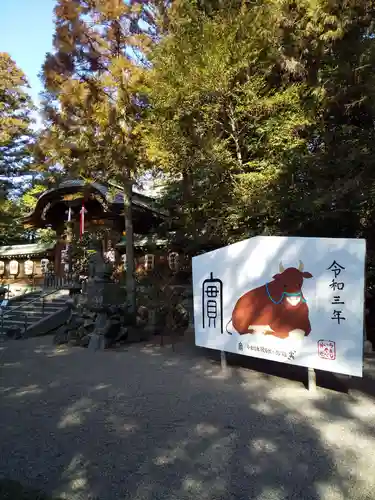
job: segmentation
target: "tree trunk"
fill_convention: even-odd
[[[185,168],[182,173],[183,179],[182,178],[183,189],[183,193],[184,203],[187,203],[191,201],[192,195],[192,174],[190,170],[190,169]]]
[[[197,238],[197,232],[195,216],[196,209],[195,208],[195,202],[193,196],[193,175],[191,169],[187,168],[182,171],[183,199],[184,205],[188,207],[188,216],[192,225],[192,234],[195,241]]]
[[[242,155],[240,143],[240,136],[237,129],[237,124],[235,119],[234,112],[232,105],[228,105],[228,114],[229,122],[231,130],[231,136],[233,140],[235,145],[237,161],[239,166],[242,168],[243,164],[243,160]]]
[[[131,313],[136,313],[136,289],[135,284],[134,239],[133,229],[132,206],[132,182],[128,175],[128,177],[124,182],[124,210],[125,226],[126,248],[126,282],[127,304],[128,311]]]

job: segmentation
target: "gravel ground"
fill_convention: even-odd
[[[250,499],[269,500],[292,499],[356,500],[375,499],[375,445],[374,396],[356,387],[347,394],[323,389],[309,394],[302,383],[234,366],[223,375],[217,362],[188,347],[179,346],[176,353],[167,347],[134,345],[121,352],[92,352],[79,348],[54,348],[49,337],[0,343],[0,416],[0,477],[20,481],[28,487],[39,488],[55,496],[72,500],[152,499],[207,500]],[[369,361],[367,371],[375,377],[375,370]]]

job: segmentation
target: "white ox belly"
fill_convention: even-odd
[[[254,335],[262,335],[271,334],[275,331],[268,325],[249,325],[249,330],[252,330]],[[305,336],[305,332],[301,329],[294,329],[289,332],[289,333],[287,338],[291,340],[292,341],[301,341],[303,340]]]
[[[299,341],[303,340],[305,336],[305,332],[301,329],[294,329],[289,332],[288,338],[291,340]]]

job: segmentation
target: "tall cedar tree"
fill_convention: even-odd
[[[0,242],[5,243],[18,242],[22,236],[22,227],[16,224],[14,218],[19,211],[17,205],[9,194],[20,186],[14,182],[22,174],[30,174],[32,159],[30,152],[33,140],[32,119],[33,104],[27,90],[28,84],[23,73],[7,53],[0,52],[0,215]]]
[[[309,125],[309,118],[300,103],[300,82],[272,84],[271,73],[277,59],[279,50],[273,8],[260,3],[248,6],[233,1],[232,7],[206,13],[200,5],[182,1],[170,17],[169,32],[152,53],[149,92],[152,108],[149,133],[145,137],[148,152],[154,163],[175,175],[180,173],[183,179],[183,213],[188,231],[204,245],[223,243],[256,234],[265,229],[274,232],[277,228],[277,217],[274,210],[276,199],[265,194],[273,187],[280,184],[280,175],[285,169],[285,161],[293,162],[297,152],[306,148],[306,140],[294,132]]]
[[[361,236],[373,239],[371,228],[374,220],[375,75],[372,69],[375,63],[375,4],[366,0],[345,0],[336,2],[301,0],[295,1],[239,2],[204,1],[192,2],[181,0],[169,20],[168,33],[152,53],[149,92],[152,108],[147,145],[150,157],[164,169],[189,178],[190,199],[182,205],[192,222],[191,235],[198,228],[200,234],[217,236],[223,243],[260,233],[326,236]]]
[[[47,127],[41,135],[40,146],[50,164],[58,162],[64,166],[66,171],[90,179],[112,179],[123,186],[126,239],[127,270],[126,277],[128,307],[135,310],[134,254],[132,212],[132,187],[135,180],[145,168],[145,158],[143,152],[140,127],[147,103],[143,89],[143,78],[147,65],[145,56],[151,43],[158,37],[159,28],[156,20],[163,11],[162,3],[151,10],[143,1],[102,0],[84,1],[58,0],[55,12],[54,52],[47,55],[43,68],[43,78],[46,89],[44,107]],[[140,30],[142,20],[145,31]]]

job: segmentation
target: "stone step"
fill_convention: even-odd
[[[26,301],[16,302],[13,304],[10,303],[4,311],[4,316],[2,319],[0,314],[0,331],[1,329],[1,320],[4,328],[5,329],[10,326],[19,326],[24,328],[25,322],[25,317],[27,317],[26,322],[28,326],[29,326],[48,316],[58,312],[65,307],[68,296],[44,302],[44,309],[41,301]]]
[[[22,316],[26,314],[30,316],[39,315],[48,315],[57,312],[64,307],[57,304],[55,305],[45,305],[44,308],[40,305],[31,307],[26,307],[15,310],[9,309],[4,310],[4,317],[10,316],[14,317],[18,315],[22,315]]]
[[[0,335],[5,334],[8,329],[17,328],[24,334],[26,325],[28,330],[41,320],[50,316],[53,317],[66,307],[69,294],[66,290],[55,290],[51,289],[52,293],[46,294],[46,291],[31,292],[23,296],[19,300],[9,301],[2,318],[0,314]]]
[[[62,306],[66,304],[67,303],[67,299],[55,299],[51,300],[44,300],[44,303],[45,305],[50,304],[56,304],[60,306],[60,305]],[[42,301],[38,301],[34,303],[37,303],[42,304]]]
[[[21,307],[17,308],[13,307],[6,308],[6,311],[17,313],[15,312],[19,311],[30,311],[40,309],[40,310],[45,309],[59,309],[65,306],[67,304],[65,303],[57,303],[52,302],[48,303],[43,304],[41,303],[25,304]]]
[[[41,298],[37,296],[38,297],[31,297],[33,298],[27,297],[29,298],[23,298],[20,300],[13,301],[9,301],[7,307],[11,307],[15,308],[20,307],[23,305],[37,303],[42,300]]]
[[[1,323],[1,317],[0,320],[0,333],[5,331],[10,327],[20,327],[23,331],[26,323],[28,328],[42,319],[46,317],[46,315],[38,314],[40,315],[35,315],[31,316],[27,315],[27,317],[18,316],[16,317],[10,317],[4,318]]]
[[[4,314],[4,317],[10,316],[15,317],[19,315],[26,315],[24,314],[30,315],[39,314],[43,314],[43,312],[42,308],[38,308],[34,307],[36,308],[24,309],[20,309],[12,311],[13,310],[5,310],[3,316]],[[58,310],[61,308],[53,308],[53,310]]]
[[[20,308],[23,306],[30,306],[35,305],[42,304],[43,301],[41,297],[38,297],[37,300],[33,299],[34,300],[11,301],[8,303],[7,308]],[[61,305],[65,304],[69,297],[55,297],[49,298],[51,297],[46,297],[44,300],[44,304],[51,304],[55,303]]]
[[[6,314],[2,319],[0,315],[0,330],[1,328],[1,324],[5,325],[10,324],[18,323],[25,324],[25,320],[29,326],[30,325],[35,323],[44,318],[60,311],[61,311],[61,308],[46,309],[45,307],[44,314],[41,309],[32,311],[22,311],[24,312],[19,311],[12,313]]]
[[[35,320],[33,321],[25,321],[25,319],[17,318],[19,319],[9,319],[9,318],[3,321],[3,329],[5,330],[10,327],[13,326],[18,326],[24,329],[26,323],[27,327],[37,322]],[[1,321],[0,323],[0,332],[1,330]],[[37,320],[41,319],[43,318],[37,318],[39,319]]]
[[[7,307],[20,307],[23,305],[39,301],[35,298],[31,299],[25,299],[14,301],[9,301]]]
[[[56,299],[49,301],[45,301],[45,304],[55,304],[62,305],[62,306],[66,304],[68,299]]]

